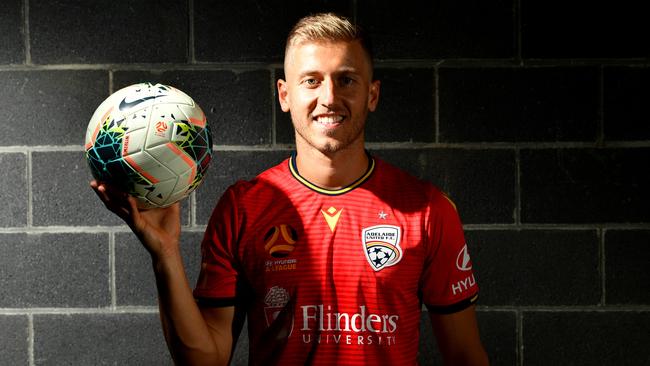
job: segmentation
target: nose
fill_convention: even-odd
[[[319,104],[323,105],[323,106],[327,107],[331,106],[335,104],[336,96],[336,86],[334,81],[330,79],[327,79],[322,82],[319,98]]]

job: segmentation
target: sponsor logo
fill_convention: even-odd
[[[279,260],[268,260],[265,262],[266,272],[275,272],[280,271],[295,270],[297,267],[297,259],[281,259]]]
[[[265,250],[270,256],[277,258],[282,258],[288,256],[295,248],[298,239],[296,231],[291,226],[284,224],[271,227],[264,236]]]
[[[329,207],[326,211],[321,209],[321,212],[325,219],[332,233],[334,232],[339,219],[343,209],[338,210],[334,207]]]
[[[290,298],[289,292],[284,288],[277,286],[273,286],[268,291],[264,299],[265,307],[264,306],[265,319],[269,328],[274,322],[279,321],[283,323],[288,320],[286,329],[284,329],[277,334],[277,339],[285,338],[291,335],[293,328],[293,317],[288,308],[287,308]]]
[[[128,154],[128,150],[130,138],[131,135],[125,135],[122,141],[123,145],[122,146],[122,156],[127,156]]]
[[[398,328],[399,315],[393,314],[381,314],[369,312],[365,305],[360,305],[356,313],[338,312],[334,311],[330,305],[319,304],[301,306],[302,322],[300,329],[303,333],[302,337],[303,343],[327,343],[364,345],[369,344],[392,345],[396,343],[396,338],[394,334]]]
[[[475,286],[476,284],[475,278],[473,274],[464,279],[455,283],[451,285],[453,295],[456,295],[461,293]]]
[[[168,124],[162,121],[160,121],[155,124],[154,129],[155,130],[154,134],[162,138],[165,138],[166,132],[168,129]]]
[[[160,121],[156,123],[155,128],[157,132],[162,134],[163,133],[168,130],[168,125],[164,122],[162,121]]]
[[[362,229],[362,239],[364,252],[367,260],[370,265],[375,271],[379,271],[387,267],[395,265],[400,262],[402,255],[402,250],[399,245],[401,238],[401,231],[400,227],[391,225],[380,225]]]
[[[456,263],[457,268],[462,271],[468,271],[472,269],[472,266],[470,257],[468,251],[467,245],[465,244],[457,256]]]
[[[149,96],[138,99],[133,100],[128,102],[126,97],[121,101],[118,107],[120,111],[124,111],[142,103],[148,100],[154,99],[162,96],[164,95],[160,95],[156,96]]]

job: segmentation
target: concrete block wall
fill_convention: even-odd
[[[187,92],[203,107],[214,130],[216,157],[206,182],[183,206],[183,250],[192,282],[196,277],[199,260],[198,243],[216,199],[235,180],[248,178],[286,157],[292,149],[292,128],[276,102],[275,81],[280,76],[284,37],[295,20],[308,13],[327,10],[348,14],[374,35],[377,75],[382,81],[381,105],[368,121],[367,138],[371,152],[441,186],[458,204],[482,291],[478,313],[482,336],[493,365],[650,365],[650,229],[648,169],[650,162],[650,52],[645,14],[639,4],[626,1],[609,4],[519,0],[477,1],[338,1],[94,0],[4,0],[0,9],[0,255],[0,365],[160,365],[171,364],[159,326],[154,285],[148,257],[128,229],[103,208],[88,186],[89,174],[81,149],[87,121],[98,104],[119,87],[146,80],[171,84]],[[423,322],[420,363],[441,365],[428,325]],[[233,364],[246,364],[244,342]]]

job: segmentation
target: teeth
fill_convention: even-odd
[[[316,121],[320,123],[327,124],[331,124],[339,122],[342,120],[343,120],[343,116],[337,115],[335,116],[320,116],[316,118]]]

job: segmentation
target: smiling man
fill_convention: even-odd
[[[219,365],[228,363],[244,318],[248,319],[250,347],[249,360],[254,365],[416,365],[422,304],[426,305],[441,354],[449,365],[487,365],[487,358],[479,337],[474,307],[478,291],[458,214],[452,202],[433,185],[415,178],[369,154],[364,147],[364,129],[368,112],[374,111],[379,100],[380,82],[373,79],[372,51],[362,31],[341,16],[320,14],[300,19],[288,37],[285,55],[285,79],[276,82],[282,111],[289,112],[295,129],[296,151],[288,159],[247,182],[241,181],[228,188],[218,203],[209,222],[202,245],[202,268],[193,293],[186,279],[179,248],[180,218],[178,204],[166,209],[139,211],[132,198],[124,198],[99,181],[91,184],[105,204],[127,222],[151,254],[158,287],[161,318],[168,346],[178,364]]]

